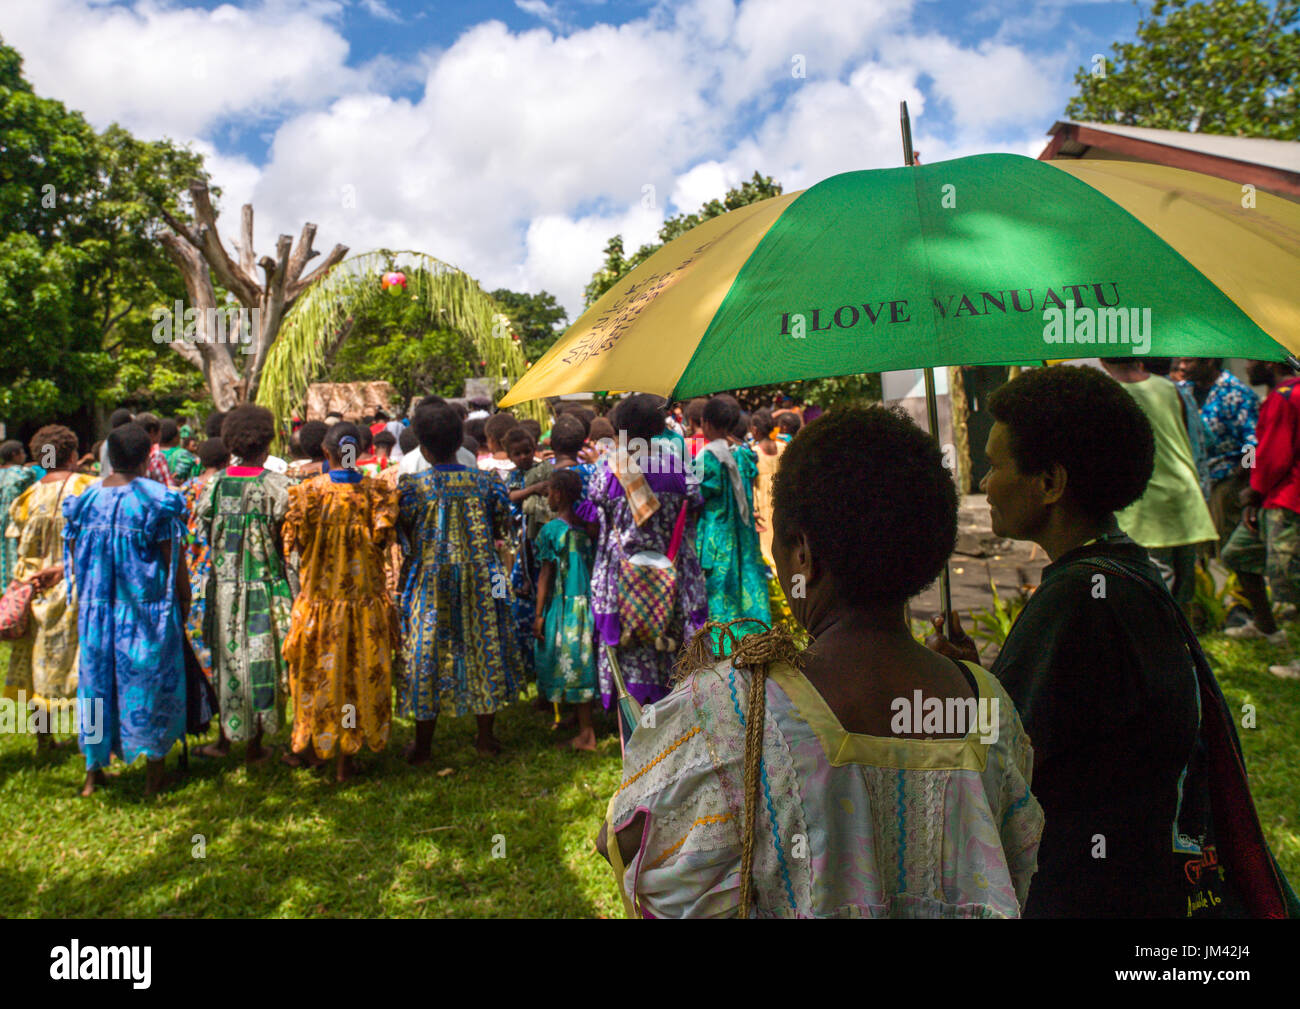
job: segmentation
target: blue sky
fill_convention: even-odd
[[[204,151],[233,227],[238,203],[254,202],[259,252],[309,219],[320,224],[318,246],[417,248],[461,266],[489,286],[553,290],[574,316],[608,235],[621,231],[631,246],[650,239],[666,214],[698,206],[758,169],[794,190],[839,171],[898,163],[897,101],[909,100],[917,148],[926,162],[992,150],[1036,155],[1071,93],[1074,70],[1135,32],[1140,10],[1133,2],[1064,2],[1060,0],[686,0],[670,3],[580,0],[419,3],[408,0],[258,0],[188,3],[177,0],[0,0],[0,34],[20,51],[37,90],[83,110],[98,127],[117,120],[145,137],[169,136]]]

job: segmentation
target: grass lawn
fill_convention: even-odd
[[[0,735],[0,913],[12,916],[615,916],[621,912],[609,869],[591,848],[591,839],[620,775],[617,737],[605,734],[595,755],[556,752],[541,715],[520,703],[500,717],[498,734],[510,750],[496,762],[480,762],[471,746],[472,719],[441,721],[430,767],[412,770],[398,757],[413,728],[399,721],[395,743],[383,756],[365,755],[366,775],[338,788],[319,776],[274,765],[254,770],[192,758],[189,778],[157,802],[143,798],[143,761],[88,801],[76,797],[84,766],[74,750],[35,763],[30,735]],[[1240,730],[1263,827],[1286,873],[1300,883],[1300,682],[1275,679],[1265,667],[1278,658],[1266,645],[1205,638],[1226,696],[1233,706],[1254,705],[1257,728]],[[205,857],[195,857],[196,834],[205,839]],[[7,670],[7,647],[0,645],[0,670]]]

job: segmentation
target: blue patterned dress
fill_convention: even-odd
[[[495,549],[494,540],[509,538],[512,526],[506,485],[493,475],[458,465],[442,465],[399,478],[399,525],[405,557],[401,591],[404,667],[400,693],[401,714],[426,722],[438,716],[443,699],[453,703],[456,716],[492,714],[518,696],[523,674],[522,659],[512,620],[513,597],[509,577]]]
[[[523,664],[523,678],[530,681],[534,676],[533,628],[537,582],[540,574],[533,543],[527,536],[527,522],[521,502],[510,502],[510,510],[514,526],[515,554],[510,577],[513,592],[512,617]],[[503,479],[508,492],[524,489],[526,472],[517,468],[508,472]]]
[[[767,572],[754,522],[753,483],[757,476],[757,462],[753,450],[743,446],[730,452],[736,463],[745,504],[745,514],[741,510],[727,469],[711,450],[701,450],[695,461],[700,474],[700,491],[704,504],[697,527],[696,548],[706,581],[710,621],[725,623],[745,616],[770,624],[771,618]],[[761,628],[739,625],[738,631],[749,633]]]
[[[122,486],[107,487],[98,482],[78,496],[64,500],[65,563],[79,609],[80,673],[78,688],[81,745],[89,772],[106,766],[114,753],[129,764],[142,754],[149,759],[162,759],[186,730],[186,698],[182,623],[175,580],[186,538],[186,508],[181,495],[150,479],[135,479]],[[172,564],[164,564],[161,545],[170,543]]]

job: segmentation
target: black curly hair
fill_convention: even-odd
[[[215,411],[206,418],[204,425],[204,432],[208,438],[220,438],[223,422],[226,415],[225,411]]]
[[[29,457],[37,463],[50,469],[69,469],[76,460],[78,449],[78,440],[74,432],[65,426],[54,424],[44,426],[36,431],[29,443]],[[47,466],[51,453],[47,448],[52,449],[52,466]]]
[[[229,464],[230,454],[220,438],[210,438],[200,442],[197,448],[197,457],[205,469],[223,469]]]
[[[25,456],[25,449],[20,441],[10,439],[0,443],[0,463],[7,463],[16,462]]]
[[[127,473],[138,470],[150,456],[152,441],[144,426],[131,421],[112,430],[106,439],[109,462],[117,473]]]
[[[902,603],[937,579],[956,542],[958,494],[935,441],[902,413],[876,406],[835,409],[807,426],[782,455],[773,490],[774,532],[786,544],[804,533],[814,558],[828,570],[838,594],[854,609]]]
[[[273,413],[264,407],[246,403],[235,407],[224,416],[221,427],[221,439],[231,454],[242,461],[256,458],[268,449],[275,437],[275,425]]]
[[[334,458],[339,459],[346,465],[353,462],[365,452],[364,428],[348,421],[341,421],[330,426],[322,443],[322,448]],[[350,440],[346,443],[352,447],[353,451],[350,459],[344,459],[345,438]]]
[[[664,400],[656,395],[641,393],[632,396],[620,402],[610,415],[610,419],[616,430],[624,432],[628,440],[639,438],[647,442],[664,431],[665,427]]]
[[[710,398],[706,403],[702,412],[701,421],[709,423],[714,429],[724,432],[731,432],[736,426],[740,419],[742,411],[739,402],[732,396],[725,394],[719,394]]]
[[[1155,443],[1151,425],[1139,405],[1120,383],[1095,368],[1065,365],[1032,369],[994,391],[987,404],[994,419],[1009,428],[1011,454],[1020,473],[1028,475],[1042,473],[1059,463],[1067,472],[1066,496],[1091,518],[1102,519],[1141,497],[1154,469]]]
[[[315,461],[320,461],[324,459],[323,442],[329,427],[322,421],[308,421],[299,428],[298,437],[299,448],[305,458]]]
[[[552,474],[549,478],[550,487],[559,492],[563,500],[569,503],[574,503],[582,497],[582,480],[578,473],[571,469],[560,469]]]
[[[422,405],[417,408],[411,424],[422,447],[427,448],[435,458],[443,459],[453,456],[462,442],[465,432],[465,426],[459,415],[448,403]]]
[[[579,418],[568,413],[564,413],[557,417],[552,427],[550,441],[550,446],[555,453],[574,457],[582,448],[585,438],[585,431]]]

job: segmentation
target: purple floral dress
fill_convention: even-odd
[[[608,656],[602,641],[617,647],[619,632],[618,609],[618,578],[621,559],[646,549],[667,553],[678,513],[685,503],[689,510],[677,559],[677,591],[673,614],[664,635],[684,644],[708,619],[704,576],[695,549],[695,521],[702,503],[697,484],[688,484],[684,467],[675,472],[647,473],[645,477],[661,506],[640,528],[634,522],[621,483],[604,462],[589,483],[589,499],[599,511],[600,527],[591,584],[591,599],[596,632],[598,682],[603,704],[608,709],[616,693]],[[617,649],[617,657],[629,693],[641,704],[652,703],[668,694],[676,652],[662,652],[647,644]]]

